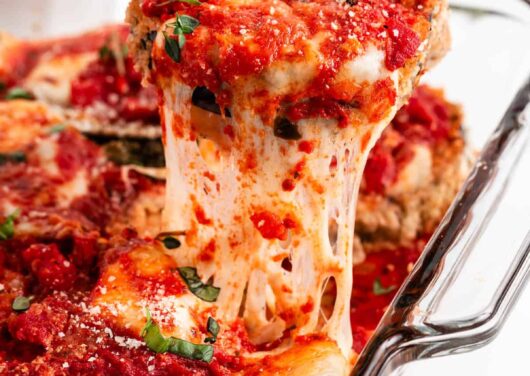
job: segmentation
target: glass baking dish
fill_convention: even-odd
[[[468,180],[407,280],[397,294],[372,338],[359,358],[353,375],[384,375],[402,372],[404,366],[411,361],[471,350],[488,343],[498,332],[524,284],[530,264],[527,256],[530,251],[530,198],[528,194],[530,183],[525,173],[530,168],[530,153],[526,145],[530,124],[530,111],[523,111],[530,99],[530,8],[523,0],[468,0],[451,0],[453,44],[451,52],[437,67],[424,78],[424,82],[444,89],[449,99],[463,105],[470,157],[477,157],[472,150],[483,150]],[[122,20],[127,0],[21,0],[17,2],[1,2],[0,26],[20,37],[40,38],[78,32],[106,23]]]
[[[353,375],[371,375],[406,374],[406,364],[412,361],[473,350],[490,342],[500,330],[526,281],[530,267],[530,199],[528,195],[530,184],[530,151],[526,143],[530,129],[530,7],[523,2],[453,1],[451,20],[453,36],[452,52],[423,80],[431,85],[444,88],[449,99],[463,104],[466,134],[471,150],[482,150],[466,182],[408,278],[397,294],[356,364]]]

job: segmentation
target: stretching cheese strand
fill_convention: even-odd
[[[394,109],[379,123],[339,129],[335,121],[319,119],[303,120],[299,125],[304,139],[320,140],[314,151],[308,156],[302,178],[293,192],[285,192],[280,189],[282,182],[300,158],[300,152],[286,141],[274,136],[272,127],[263,125],[260,118],[252,114],[252,103],[242,103],[231,108],[238,143],[228,151],[216,150],[221,154],[212,161],[204,159],[197,141],[180,136],[192,133],[190,117],[192,88],[175,82],[164,91],[164,111],[168,176],[164,226],[166,231],[183,231],[187,233],[185,245],[174,255],[181,266],[195,265],[204,281],[211,279],[221,291],[216,304],[225,321],[233,321],[241,312],[254,343],[270,342],[280,337],[287,327],[284,317],[294,316],[295,333],[300,335],[322,332],[337,342],[345,355],[350,354],[352,342],[349,318],[349,301],[352,283],[351,272],[354,216],[357,192],[368,152],[394,114]],[[298,226],[287,241],[264,239],[250,219],[253,213],[261,210],[271,212],[281,217],[289,215],[297,220]],[[319,307],[326,284],[333,277],[337,291],[333,313],[327,319]],[[215,242],[215,257],[213,261],[201,261],[200,253],[211,241]],[[204,212],[209,225],[201,225],[196,217],[197,204]],[[241,168],[255,152],[257,156],[253,170]],[[289,257],[292,264],[292,272],[282,268],[282,259]],[[362,147],[360,141],[365,132],[370,134],[368,144]],[[329,168],[335,158],[338,165]],[[303,306],[313,308],[304,313]]]

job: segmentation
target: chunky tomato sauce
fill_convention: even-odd
[[[71,83],[71,101],[73,106],[84,108],[93,106],[99,103],[105,104],[115,112],[114,117],[129,121],[139,121],[155,123],[159,122],[157,93],[153,87],[143,87],[141,83],[142,77],[134,68],[134,63],[130,57],[123,57],[124,71],[119,72],[117,59],[110,52],[91,63],[85,71]]]
[[[166,374],[199,375],[227,375],[243,368],[241,357],[216,350],[212,363],[195,362],[170,354],[156,354],[134,340],[134,334],[114,326],[86,308],[100,274],[110,262],[118,260],[138,290],[147,296],[156,294],[161,282],[168,294],[182,294],[183,282],[172,273],[155,278],[137,276],[127,253],[133,246],[150,240],[140,240],[132,228],[114,234],[108,227],[116,217],[127,218],[126,209],[140,193],[156,183],[133,171],[126,172],[110,163],[102,163],[98,148],[74,132],[66,131],[58,135],[58,151],[55,158],[61,177],[49,176],[29,153],[28,163],[0,165],[0,184],[13,193],[13,203],[21,207],[23,217],[37,211],[43,214],[50,231],[0,242],[0,331],[0,362],[8,373],[17,374],[17,367],[23,367],[34,373],[159,375]],[[424,25],[416,23],[420,10],[410,12],[403,6],[389,0],[377,1],[383,7],[372,6],[376,1],[362,0],[341,4],[334,1],[317,1],[320,10],[317,15],[307,1],[285,1],[306,24],[302,26],[285,17],[276,21],[269,6],[256,6],[233,13],[228,8],[208,7],[217,4],[219,0],[205,1],[205,6],[195,7],[180,1],[146,0],[141,6],[146,15],[166,19],[178,12],[196,17],[209,31],[206,38],[188,35],[179,66],[165,54],[157,57],[157,74],[168,75],[178,70],[181,79],[191,86],[206,86],[216,93],[220,102],[229,103],[230,98],[223,99],[222,82],[231,82],[239,76],[259,73],[272,64],[286,44],[294,46],[291,61],[304,60],[304,51],[296,48],[302,40],[325,30],[333,35],[324,45],[325,57],[315,81],[303,95],[311,100],[288,108],[287,115],[292,121],[314,117],[338,119],[341,126],[347,125],[342,101],[347,101],[349,106],[373,106],[364,111],[375,118],[382,116],[381,109],[396,99],[388,80],[378,81],[375,92],[365,92],[362,87],[355,91],[332,89],[330,84],[343,62],[354,57],[358,49],[341,47],[355,33],[363,47],[372,44],[384,47],[386,54],[385,65],[388,70],[400,69],[416,53]],[[364,262],[354,267],[354,288],[351,300],[351,315],[355,351],[360,352],[383,314],[387,306],[421,252],[424,242],[420,240],[412,248],[387,250],[369,254]],[[393,148],[376,147],[369,160],[365,178],[367,190],[381,193],[394,180],[401,165],[407,161],[407,140],[435,143],[448,137],[448,115],[443,102],[426,90],[419,90],[406,108],[399,113],[392,125],[404,138]],[[72,85],[72,104],[84,108],[101,102],[117,110],[118,116],[127,120],[157,121],[153,92],[143,88],[129,58],[124,58],[125,72],[119,72],[116,57],[106,57],[94,62]],[[251,221],[264,238],[284,240],[297,225],[295,220],[263,210],[252,214]],[[89,191],[63,207],[53,185],[73,180],[81,169],[89,170]],[[28,47],[24,54],[25,63],[7,82],[14,82],[27,74],[40,58],[41,52]],[[283,190],[292,191],[305,166],[303,158],[282,185]],[[30,308],[24,312],[14,312],[11,306],[14,298],[21,295],[32,297]],[[305,139],[296,146],[302,154],[311,154],[314,144]],[[212,240],[199,256],[205,259],[213,257],[216,243]],[[220,63],[206,53],[213,44],[219,44]],[[211,222],[198,205],[195,211],[196,219],[203,224]],[[252,31],[254,42],[241,44],[233,42],[243,40],[248,31]],[[301,308],[308,312],[314,310],[314,303],[310,300]],[[71,44],[63,53],[85,50]],[[99,47],[108,41],[99,37],[94,39]],[[232,328],[234,334],[243,337],[242,328]],[[233,138],[233,129],[227,126],[224,133]],[[299,98],[294,95],[288,99],[294,103]],[[123,343],[128,336],[134,341]],[[249,169],[254,157],[249,156]]]
[[[129,30],[126,25],[114,25],[92,32],[86,33],[76,37],[45,41],[25,42],[18,44],[6,55],[9,60],[5,65],[11,69],[5,72],[0,70],[0,81],[3,87],[0,92],[15,86],[23,86],[24,80],[38,64],[64,56],[73,56],[86,53],[99,54],[99,58],[95,58],[71,83],[71,105],[78,108],[93,107],[100,118],[111,120],[140,121],[146,123],[159,123],[158,102],[156,90],[151,87],[144,87],[141,83],[142,77],[134,68],[134,63],[127,53],[125,45]],[[118,42],[119,46],[111,46],[113,40]],[[112,51],[113,47],[119,47],[122,51]],[[115,52],[122,54],[117,61]]]
[[[265,211],[255,213],[251,216],[251,220],[256,228],[261,234],[265,239],[273,239],[286,240],[288,235],[288,228],[283,220],[277,215],[273,213]]]
[[[116,330],[103,321],[86,312],[85,298],[79,294],[75,295],[53,294],[34,304],[25,312],[9,318],[8,331],[15,341],[0,341],[0,358],[5,362],[6,368],[3,374],[12,375],[20,374],[19,366],[25,362],[41,357],[38,363],[31,363],[26,369],[32,374],[107,375],[111,374],[132,375],[228,375],[243,368],[239,358],[216,352],[211,364],[189,360],[170,354],[156,354],[135,342],[124,338],[130,334]]]
[[[121,217],[126,224],[130,203],[143,191],[148,190],[156,183],[136,172],[124,170],[101,159],[99,148],[72,130],[65,130],[58,134],[44,136],[57,145],[56,163],[60,166],[61,179],[54,178],[41,166],[42,160],[35,147],[27,147],[25,161],[0,164],[0,185],[8,191],[10,202],[21,210],[14,222],[15,238],[0,241],[0,373],[7,375],[32,374],[88,374],[165,375],[169,374],[190,375],[227,375],[242,368],[241,358],[216,349],[211,363],[196,362],[171,354],[154,354],[137,335],[106,320],[99,309],[90,308],[93,293],[99,288],[98,279],[110,263],[118,263],[134,289],[147,299],[157,295],[162,288],[166,294],[177,296],[186,289],[176,270],[151,276],[138,274],[128,253],[139,245],[149,245],[152,240],[141,240],[133,229],[113,230],[111,224]],[[89,177],[89,192],[74,199],[68,204],[60,201],[56,189],[83,170]],[[18,311],[11,307],[15,298],[23,296],[31,300],[28,309]],[[34,235],[23,234],[22,222],[28,222],[35,226]],[[242,327],[224,328],[244,339]],[[243,346],[251,346],[242,339]],[[7,220],[2,216],[0,224]]]
[[[100,28],[97,31],[86,33],[80,36],[59,39],[30,42],[22,42],[14,47],[7,53],[2,56],[9,59],[4,66],[9,67],[10,71],[5,72],[0,69],[0,80],[9,87],[17,85],[35,68],[37,64],[43,60],[68,55],[72,55],[96,51],[103,45],[113,33],[125,40],[128,34],[128,27],[124,25],[119,25]]]
[[[360,95],[366,95],[364,88],[335,82],[337,77],[345,62],[352,60],[370,46],[385,51],[385,67],[390,71],[404,67],[409,59],[416,55],[421,39],[428,30],[428,15],[422,12],[424,1],[398,2],[387,0],[361,0],[353,2],[341,2],[328,0],[269,2],[233,5],[234,9],[221,0],[206,1],[200,6],[179,2],[171,2],[147,0],[142,3],[143,13],[149,17],[157,17],[162,21],[183,14],[197,18],[200,24],[192,34],[186,35],[186,42],[181,52],[180,62],[176,62],[162,49],[154,51],[154,73],[163,77],[176,77],[191,87],[205,86],[219,96],[222,92],[222,84],[232,84],[240,77],[258,74],[276,62],[302,62],[308,59],[311,52],[305,46],[306,40],[325,35],[319,48],[323,56],[313,81],[301,93],[289,93],[288,97],[276,99],[286,103],[295,103],[301,99],[313,98],[311,105],[303,104],[308,108],[291,108],[291,115],[297,118],[301,116],[333,118],[346,126],[346,118],[340,102],[355,103]],[[387,99],[375,97],[370,92],[366,105],[381,100],[380,107],[388,107]],[[367,111],[370,119],[380,119],[383,115],[377,108]],[[170,32],[166,32],[167,38],[178,38]],[[389,101],[393,104],[392,92]],[[216,46],[214,54],[211,46]]]
[[[363,177],[364,181],[361,190],[366,193],[384,194],[387,188],[395,182],[399,172],[412,158],[414,145],[418,143],[432,147],[449,140],[453,136],[452,121],[458,112],[444,100],[442,95],[437,91],[424,86],[419,86],[410,99],[408,104],[400,110],[371,152],[367,162]]]
[[[59,168],[60,177],[52,176],[45,170],[36,149],[32,147],[22,148],[26,155],[25,161],[0,164],[0,185],[9,191],[11,203],[21,208],[21,216],[26,217],[32,212],[43,216],[38,233],[0,241],[0,365],[14,371],[23,366],[39,375],[45,371],[72,374],[110,374],[117,373],[137,375],[176,373],[186,375],[225,375],[243,368],[241,358],[216,350],[213,363],[193,362],[171,354],[156,354],[141,345],[141,339],[123,344],[124,339],[134,335],[112,325],[86,308],[97,285],[98,276],[109,264],[118,262],[137,291],[141,291],[145,298],[156,295],[161,286],[166,294],[180,295],[186,287],[174,272],[152,277],[138,275],[128,253],[134,246],[151,241],[139,239],[134,229],[127,228],[119,233],[110,232],[109,224],[120,217],[127,221],[127,208],[142,191],[148,190],[156,183],[133,171],[129,171],[125,182],[123,169],[104,161],[99,148],[74,131],[67,129],[58,134],[46,136],[54,140],[58,148],[54,160]],[[398,113],[391,126],[393,140],[383,137],[371,153],[364,184],[373,192],[383,192],[407,159],[406,149],[416,141],[432,147],[451,138],[454,131],[449,123],[455,115],[455,110],[444,101],[439,92],[421,86],[412,97],[409,104]],[[421,238],[412,247],[381,250],[367,254],[366,260],[353,268],[354,285],[351,300],[351,317],[355,351],[360,353],[393,297],[420,254],[425,242]],[[285,240],[292,229],[296,229],[296,219],[257,209],[251,219],[264,238]],[[63,208],[55,188],[75,178],[79,171],[88,171],[90,190]],[[14,297],[33,296],[28,312],[15,312],[11,307]],[[214,256],[216,244],[213,239],[198,255],[206,261]],[[311,153],[313,141],[301,140],[296,145],[302,154]],[[305,164],[303,158],[292,171],[294,178],[303,174]],[[198,205],[196,211],[197,221],[208,222],[204,213]],[[286,178],[283,190],[290,190],[297,179]],[[231,328],[241,338],[246,338],[242,327]],[[260,350],[273,349],[279,342],[259,346]],[[302,308],[308,311],[314,309],[314,302],[308,301]],[[281,264],[287,271],[292,267],[287,257]],[[250,352],[255,349],[243,340]]]
[[[419,240],[416,244],[408,248],[403,248],[383,250],[368,254],[365,261],[353,268],[353,288],[350,313],[354,343],[354,349],[357,353],[361,352],[384,314],[388,306],[399,288],[412,269],[413,265],[418,259],[425,244],[425,240]]]

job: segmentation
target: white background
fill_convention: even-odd
[[[530,74],[530,30],[519,24],[508,24],[501,20],[473,20],[467,23],[454,19],[454,49],[442,64],[425,78],[436,86],[445,87],[448,97],[464,105],[469,141],[478,148],[483,144],[493,129],[524,78]],[[471,353],[412,363],[402,368],[398,373],[405,376],[441,375],[530,375],[530,368],[527,364],[530,357],[530,348],[527,339],[530,335],[530,289],[526,289],[498,338],[492,344]],[[122,20],[127,0],[0,0],[0,28],[22,37],[38,37],[59,35],[87,29],[105,23]],[[514,214],[496,230],[498,240],[490,245],[502,253],[512,250],[519,240],[502,238],[514,227],[530,230],[530,149],[528,148],[514,177],[509,195],[518,200],[511,200],[504,209]],[[458,2],[507,11],[530,23],[530,9],[517,0],[459,0]],[[473,293],[480,297],[482,286],[494,278],[482,269],[474,280]],[[454,305],[448,308],[457,311],[463,307]]]

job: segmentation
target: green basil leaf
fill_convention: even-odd
[[[171,337],[168,351],[171,353],[182,356],[186,358],[196,360],[200,360],[205,362],[210,363],[213,357],[214,349],[212,345],[195,344],[184,340]]]
[[[184,46],[186,41],[185,34],[191,34],[200,24],[199,20],[193,17],[186,15],[182,15],[176,14],[176,19],[174,23],[168,24],[169,27],[173,27],[173,35],[178,37],[175,39],[169,37],[166,32],[164,32],[165,46],[165,50],[168,55],[176,62],[180,62],[182,49]]]
[[[166,249],[176,249],[180,247],[181,246],[181,242],[177,239],[171,236],[166,236],[162,241]]]
[[[66,129],[66,125],[64,124],[57,124],[48,129],[48,134],[52,135],[53,134],[61,133],[62,132]]]
[[[14,220],[19,216],[20,212],[17,208],[17,210],[7,217],[4,222],[0,225],[0,240],[7,240],[13,238],[15,233]]]
[[[206,343],[212,343],[212,344],[216,342],[218,334],[220,330],[219,324],[216,321],[216,320],[211,317],[209,317],[207,323],[207,330],[211,335],[211,337],[207,337],[205,340]]]
[[[14,300],[12,304],[12,308],[14,311],[21,312],[28,310],[30,306],[30,298],[23,296],[19,296],[14,299]]]
[[[104,60],[114,58],[113,53],[110,48],[106,45],[104,45],[98,50],[100,60]]]
[[[210,363],[212,359],[214,351],[213,346],[209,345],[196,344],[180,339],[173,337],[166,338],[161,334],[159,326],[153,322],[150,312],[147,308],[146,311],[146,315],[147,321],[143,329],[141,334],[148,348],[157,353],[170,353],[194,360],[199,360]]]
[[[26,99],[30,100],[34,99],[33,95],[28,91],[25,89],[19,87],[15,87],[7,91],[5,98],[7,100],[22,99]]]
[[[178,34],[178,45],[181,50],[184,47],[186,40],[185,36],[183,35],[185,34]]]
[[[5,82],[1,81],[0,82],[0,91],[3,91],[7,86]]]
[[[144,328],[144,333],[143,337],[146,344],[149,349],[157,353],[164,353],[168,351],[169,345],[169,341],[161,334],[159,326],[154,324],[151,322],[148,327]]]
[[[211,285],[204,284],[198,276],[196,268],[190,267],[182,267],[178,269],[179,273],[187,285],[191,292],[202,300],[209,302],[214,302],[216,301],[220,291],[220,288],[215,287]]]
[[[197,5],[195,6],[202,5],[202,4],[200,1],[196,0],[167,0],[167,1],[156,4],[156,6],[161,7],[177,2],[186,3],[192,5]]]
[[[378,296],[383,295],[385,295],[395,290],[396,286],[393,285],[388,287],[384,287],[381,283],[380,279],[376,278],[374,281],[373,286],[373,294]]]
[[[163,36],[164,34],[165,44],[165,50],[169,57],[174,61],[178,63],[180,62],[181,52],[179,45],[179,42],[174,39],[170,38],[164,31]]]
[[[209,316],[207,323],[207,330],[212,336],[217,337],[218,334],[220,329],[219,325],[214,318],[210,317]]]
[[[15,151],[17,152],[8,153],[4,153],[4,154],[0,153],[0,166],[4,164],[9,162],[12,163],[22,163],[26,162],[26,154],[20,151]]]
[[[193,5],[201,5],[202,3],[200,1],[196,0],[177,0],[178,2],[187,3]]]
[[[193,17],[186,15],[177,15],[177,26],[174,31],[176,35],[177,34],[178,34],[177,30],[181,30],[183,34],[190,34],[201,24],[198,20]]]

